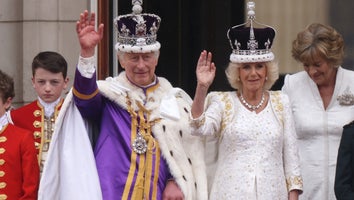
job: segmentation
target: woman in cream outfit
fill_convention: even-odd
[[[301,192],[302,184],[295,129],[290,108],[288,97],[279,91],[273,92],[268,90],[278,77],[278,70],[277,65],[274,61],[274,56],[270,49],[276,31],[270,27],[254,29],[249,27],[235,26],[229,30],[228,35],[233,52],[230,57],[230,63],[226,71],[229,83],[237,91],[219,92],[213,92],[206,94],[215,76],[216,67],[212,60],[212,54],[203,51],[199,58],[196,71],[198,83],[191,111],[191,124],[195,135],[203,136],[210,135],[215,136],[219,141],[219,146],[215,149],[218,154],[214,179],[211,183],[210,200],[217,200],[271,200],[295,200]],[[248,48],[249,43],[257,44]],[[212,157],[209,153],[205,156]]]
[[[354,119],[354,98],[353,94],[354,90],[354,72],[339,67],[342,62],[344,54],[344,44],[342,36],[335,30],[331,27],[322,24],[314,23],[298,34],[296,39],[293,42],[292,54],[295,59],[303,64],[305,70],[292,75],[287,75],[284,82],[283,91],[288,94],[291,104],[298,140],[301,169],[303,179],[304,191],[300,198],[306,200],[332,200],[336,199],[334,193],[334,183],[336,163],[339,144],[343,129],[342,127]]]

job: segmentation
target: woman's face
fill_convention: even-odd
[[[240,80],[242,84],[242,91],[255,92],[263,89],[267,74],[267,68],[265,63],[243,63],[239,69]]]
[[[320,57],[313,59],[313,61],[311,62],[305,62],[303,63],[304,69],[310,77],[317,85],[317,86],[321,86],[325,85],[329,83],[332,83],[336,76],[336,69],[332,66],[324,59]]]

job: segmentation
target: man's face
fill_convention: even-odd
[[[37,68],[39,69],[36,69],[34,77],[32,77],[32,83],[35,90],[37,94],[43,101],[47,103],[51,103],[57,100],[61,96],[62,92],[66,89],[68,81],[68,78],[64,79],[63,75],[60,71],[60,73],[53,73],[42,68]]]
[[[121,56],[119,60],[122,67],[125,69],[126,75],[130,81],[139,86],[145,86],[150,84],[154,81],[155,77],[155,71],[158,61],[158,52],[154,52],[150,53],[125,53]]]

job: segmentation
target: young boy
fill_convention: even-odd
[[[68,83],[67,72],[67,62],[59,53],[46,51],[47,52],[41,52],[36,56],[34,58],[32,64],[32,84],[38,96],[38,99],[20,108],[10,112],[11,120],[15,125],[32,131],[35,141],[35,146],[37,150],[38,161],[40,166],[40,171],[42,172],[48,151],[53,131],[56,118],[63,102],[63,98],[60,98]]]
[[[39,167],[37,163],[36,151],[33,145],[34,140],[30,131],[17,127],[9,123],[7,118],[6,111],[10,108],[12,99],[14,96],[14,84],[13,79],[1,71],[0,72],[0,187],[0,199],[29,199],[33,200],[37,199],[37,194],[39,183]]]

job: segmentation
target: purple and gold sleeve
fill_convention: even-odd
[[[94,74],[92,78],[87,78],[81,75],[77,68],[76,70],[74,79],[73,94],[75,103],[81,114],[84,118],[91,119],[96,119],[100,116],[103,104],[102,98],[103,98],[101,94],[99,92],[96,80],[96,75]]]

